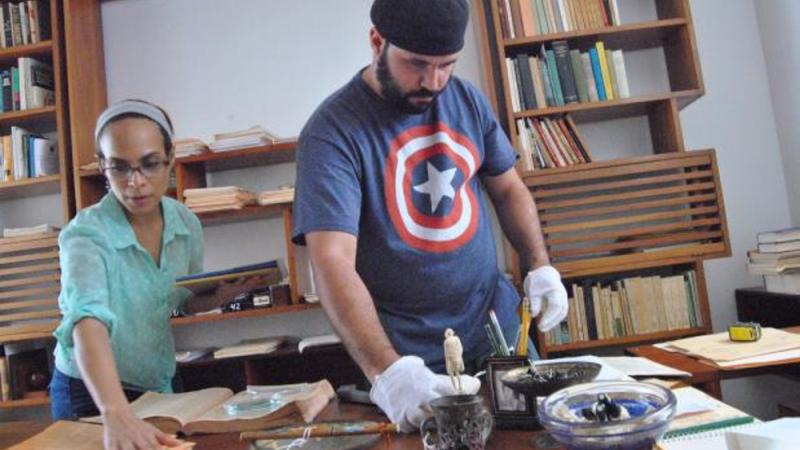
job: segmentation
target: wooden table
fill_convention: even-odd
[[[791,359],[744,367],[737,367],[724,369],[685,355],[660,349],[650,345],[627,348],[626,353],[635,356],[642,356],[654,361],[677,369],[686,371],[692,374],[685,382],[699,388],[718,399],[722,398],[720,383],[723,380],[758,375],[780,373],[796,367],[800,364],[800,359]],[[789,327],[784,330],[795,333],[800,333],[800,327]]]
[[[368,420],[387,421],[378,408],[344,403],[334,400],[320,415],[317,421],[332,420]],[[536,432],[526,431],[498,430],[495,428],[487,444],[486,449],[504,449],[512,450],[536,449],[529,444]],[[248,450],[248,443],[239,441],[238,433],[230,433],[228,434],[206,435],[191,436],[188,440],[197,443],[193,450],[216,450],[220,449],[241,450]],[[400,434],[391,436],[392,450],[423,450],[421,439],[418,433]],[[385,450],[385,443],[381,441],[369,450]]]

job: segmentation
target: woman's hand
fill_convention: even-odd
[[[181,445],[180,441],[175,438],[160,431],[148,423],[136,417],[129,409],[123,412],[107,412],[103,414],[104,430],[104,446],[106,450],[161,450],[162,446],[171,447]]]

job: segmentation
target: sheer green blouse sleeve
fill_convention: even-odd
[[[104,324],[111,335],[116,319],[109,307],[110,296],[107,275],[111,263],[112,253],[98,232],[90,227],[78,225],[67,227],[59,237],[61,276],[61,292],[59,298],[59,304],[63,317],[55,335],[61,345],[68,350],[74,348],[73,331],[75,324],[85,318],[93,318]]]

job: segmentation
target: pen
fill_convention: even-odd
[[[380,434],[399,432],[398,425],[394,423],[382,422],[369,422],[367,423],[324,423],[286,428],[274,430],[254,431],[240,433],[240,440],[283,439],[326,437],[349,435]]]
[[[499,343],[502,348],[503,352],[502,356],[510,356],[509,348],[504,336],[502,329],[499,324],[496,314],[493,310],[489,310],[490,322],[495,333],[497,339]]]

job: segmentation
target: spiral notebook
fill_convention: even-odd
[[[662,440],[657,445],[658,450],[729,450],[726,442],[725,433],[732,431],[742,431],[757,425],[759,423],[751,421],[750,423],[730,426],[689,434],[685,434]]]
[[[731,406],[724,403],[693,387],[684,387],[673,390],[677,400],[677,407],[676,414],[670,427],[663,439],[658,444],[659,450],[727,450],[724,434],[728,431],[752,425],[756,420],[751,416]]]

